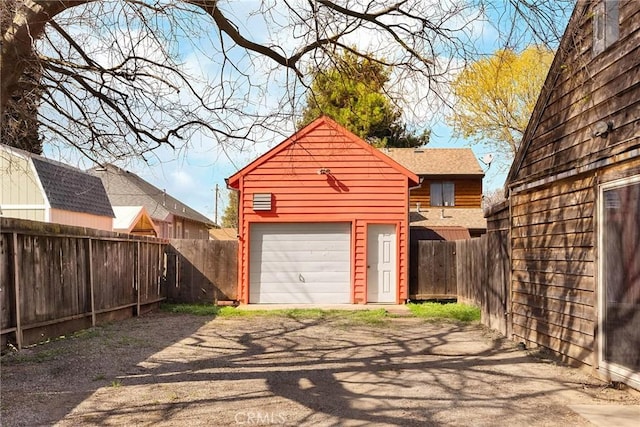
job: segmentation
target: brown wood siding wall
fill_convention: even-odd
[[[513,333],[517,339],[546,347],[584,363],[593,364],[594,336],[596,316],[595,281],[595,256],[594,241],[595,177],[591,175],[558,182],[537,190],[512,196],[511,244],[512,248],[512,307]]]
[[[640,133],[640,24],[640,1],[621,2],[620,11],[619,39],[600,54],[594,57],[592,51],[592,16],[588,12],[582,19],[578,34],[571,39],[570,50],[561,67],[555,83],[555,89],[550,97],[517,176],[516,182],[528,182],[544,176],[570,170],[625,151],[637,144],[632,138]],[[605,138],[592,136],[594,124],[599,121],[612,121],[614,130]]]
[[[433,182],[453,182],[455,187],[455,207],[464,208],[481,208],[482,200],[482,178],[432,178],[426,177],[419,188],[410,189],[410,209],[415,209],[417,203],[420,203],[422,209],[430,206],[430,184]]]
[[[363,148],[329,126],[321,125],[240,178],[240,214],[241,234],[246,239],[240,243],[239,265],[239,298],[247,302],[249,277],[249,249],[250,223],[262,222],[348,222],[352,224],[352,298],[354,303],[366,303],[366,246],[367,224],[396,224],[399,260],[397,276],[398,302],[408,298],[408,224],[407,207],[409,186],[407,177],[374,155],[375,148]],[[253,211],[253,197],[254,193],[272,193],[272,211]],[[329,168],[330,174],[318,174],[321,168]]]

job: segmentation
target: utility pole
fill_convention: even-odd
[[[218,202],[219,188],[218,184],[216,184],[215,188],[215,192],[214,211],[214,222],[217,226],[218,224]]]

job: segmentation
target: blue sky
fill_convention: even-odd
[[[117,165],[137,174],[157,187],[165,190],[170,194],[210,218],[214,220],[214,190],[217,185],[220,190],[218,202],[218,220],[222,215],[229,195],[223,180],[276,145],[294,130],[294,121],[284,123],[280,134],[266,132],[256,137],[258,142],[239,146],[228,146],[223,150],[221,145],[205,132],[194,134],[189,143],[189,148],[176,151],[166,148],[159,149],[145,162],[130,159]],[[196,74],[200,74],[199,82],[206,89],[206,82],[219,78],[220,63],[206,52],[213,52],[207,28],[208,22],[198,22],[196,36],[183,34],[179,48],[179,54],[185,66]],[[446,122],[447,110],[429,103],[418,107],[409,121],[419,128],[431,128],[432,134],[428,148],[454,148],[471,147],[479,159],[490,152],[481,146],[471,146],[468,141],[455,136],[453,130]],[[498,8],[487,11],[484,20],[473,21],[470,40],[480,52],[489,53],[498,48],[498,32],[495,28],[503,11]],[[277,72],[269,76],[270,81],[261,88],[254,90],[255,102],[251,106],[258,112],[266,112],[270,109],[276,108],[284,95],[283,83],[286,79],[286,74]],[[243,30],[255,41],[270,39],[287,44],[288,34],[269,34],[267,24],[260,17],[245,21]],[[508,167],[506,160],[497,156],[491,167],[487,170],[484,183],[485,191],[499,188],[503,185]],[[82,167],[93,166],[81,160],[71,151],[45,145],[45,155]],[[228,13],[243,16],[246,12],[245,8],[251,8],[252,1],[230,3]],[[248,68],[260,70],[261,65],[270,67],[274,64],[245,64]],[[257,85],[261,85],[260,77],[256,76]],[[242,63],[243,59],[239,57],[235,58]]]

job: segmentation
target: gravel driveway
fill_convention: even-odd
[[[588,425],[587,421],[566,407],[571,404],[639,404],[638,393],[609,388],[582,372],[524,352],[478,325],[426,321],[414,318],[389,319],[384,325],[361,325],[326,319],[304,320],[268,317],[213,319],[179,314],[157,313],[85,331],[75,336],[31,348],[2,358],[1,425],[5,426],[162,425],[167,426],[232,425],[499,425]]]

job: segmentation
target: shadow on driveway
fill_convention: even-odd
[[[528,355],[480,326],[429,322],[413,318],[392,319],[382,326],[345,324],[324,319],[309,320],[269,317],[203,320],[192,316],[159,314],[145,318],[145,334],[135,336],[127,328],[141,329],[135,320],[84,339],[61,341],[64,357],[16,363],[3,367],[2,400],[3,425],[55,424],[62,426],[93,425],[451,425],[560,425],[584,425],[588,422],[567,408],[568,404],[593,403],[614,397],[620,402],[636,403],[635,397],[622,391],[609,389],[580,371]],[[32,419],[26,419],[18,405],[34,402]],[[50,344],[34,349],[34,357],[51,349]],[[129,339],[128,348],[111,345]],[[137,345],[149,345],[147,351],[138,352]]]

